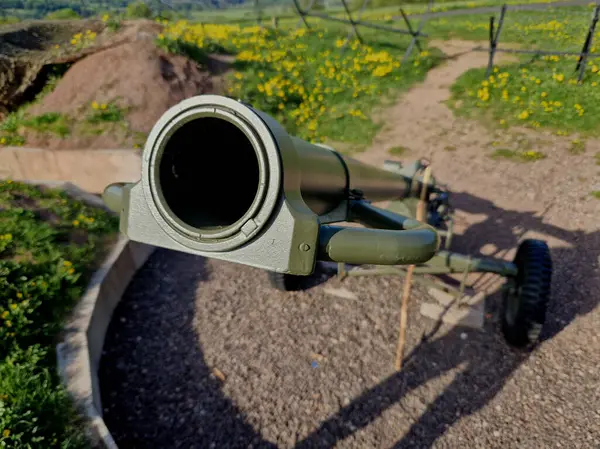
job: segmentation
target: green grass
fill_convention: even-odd
[[[572,58],[555,58],[554,60],[537,62],[523,67],[517,64],[496,68],[489,80],[484,79],[485,69],[473,69],[462,75],[452,87],[452,98],[448,103],[458,114],[477,118],[505,127],[512,125],[519,125],[532,128],[547,128],[558,130],[558,134],[567,135],[573,132],[598,136],[600,129],[597,125],[597,118],[600,113],[600,59],[590,60],[587,77],[582,84],[577,84],[573,69],[574,62]],[[456,100],[461,100],[460,107],[456,106]]]
[[[54,346],[66,316],[84,290],[94,265],[98,262],[117,229],[117,220],[103,211],[91,208],[57,190],[45,189],[9,181],[0,182],[0,447],[31,448],[85,448],[86,444],[80,424],[56,373]]]
[[[504,128],[516,125],[534,128],[545,128],[557,130],[559,135],[567,135],[574,132],[598,136],[600,130],[595,119],[600,113],[600,58],[591,58],[586,66],[584,79],[581,85],[577,83],[576,57],[556,56],[534,58],[530,55],[519,57],[517,62],[496,67],[492,77],[486,80],[484,68],[470,70],[461,76],[452,88],[453,95],[448,104],[460,115],[473,117]],[[500,41],[500,47],[507,44],[516,44],[528,49],[542,49],[580,51],[584,41],[591,17],[591,7],[582,6],[561,8],[544,11],[507,13]],[[427,28],[434,37],[456,37],[475,40],[487,40],[489,32],[489,17],[483,15],[431,20]],[[596,31],[594,39],[596,43],[600,38],[600,31]],[[572,146],[575,153],[583,149],[579,146]],[[593,47],[592,52],[600,52],[599,48]]]
[[[113,102],[109,103],[102,103],[100,104],[94,101],[91,105],[91,109],[86,118],[86,122],[90,124],[111,123],[120,122],[124,120],[124,113],[123,109]]]
[[[600,166],[600,152],[597,152],[594,157],[596,162],[597,163],[595,164]]]
[[[401,156],[410,151],[409,149],[403,146],[394,146],[396,147],[389,148],[388,151],[391,155],[398,156],[398,157]]]
[[[26,141],[22,131],[27,129],[42,133],[49,133],[64,139],[71,134],[72,121],[69,117],[63,114],[52,112],[34,116],[30,116],[25,112],[25,108],[10,114],[0,124],[0,146],[20,146],[24,145]]]
[[[579,139],[574,139],[571,143],[571,144],[568,150],[570,154],[572,154],[576,155],[585,153],[586,147],[585,141],[583,141]]]
[[[50,112],[27,119],[23,121],[23,126],[27,127],[41,133],[48,132],[52,133],[62,138],[68,136],[70,132],[70,127],[67,116],[56,112]]]
[[[600,191],[592,191],[591,194],[591,196],[597,199],[600,199]]]
[[[494,159],[505,159],[517,162],[532,162],[543,159],[546,157],[544,154],[538,151],[529,150],[527,151],[508,149],[496,149],[490,156]]]
[[[314,142],[347,143],[365,147],[372,139],[381,125],[372,121],[371,114],[375,109],[395,100],[399,93],[423,79],[428,70],[440,61],[440,53],[433,49],[416,55],[404,65],[398,64],[409,41],[406,37],[367,33],[363,34],[369,45],[359,45],[357,41],[351,42],[342,50],[345,34],[340,34],[340,28],[316,25],[310,30],[263,29],[256,27],[209,25],[204,26],[181,23],[173,23],[159,37],[160,45],[166,48],[181,48],[183,43],[188,47],[196,45],[200,51],[219,47],[236,56],[235,72],[229,78],[227,95],[240,99],[273,116],[292,134]]]

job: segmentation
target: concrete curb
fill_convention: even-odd
[[[121,236],[101,266],[93,275],[84,294],[75,308],[65,326],[59,342],[56,347],[58,372],[64,385],[86,420],[88,435],[95,446],[107,449],[118,449],[102,418],[102,409],[98,377],[98,370],[106,332],[114,310],[135,273],[154,251],[154,247],[130,241],[127,237]],[[72,184],[66,183],[42,183],[51,187],[61,187],[74,197],[96,207],[104,207],[100,198],[81,190]]]
[[[30,179],[42,180],[42,183],[51,182],[72,182],[89,192],[101,193],[106,185],[116,182],[138,182],[140,175],[142,158],[140,150],[121,149],[109,150],[96,149],[68,150],[54,150],[18,147],[0,147],[0,178],[6,178],[15,180],[24,179]]]

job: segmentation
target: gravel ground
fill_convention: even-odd
[[[598,172],[589,153],[564,160],[566,142],[554,140],[547,144],[548,158],[530,165],[491,161],[481,149],[494,137],[475,123],[454,119],[443,103],[453,79],[469,67],[485,62],[485,56],[468,55],[431,72],[425,83],[407,94],[388,114],[392,126],[384,130],[362,159],[378,165],[387,155],[386,148],[403,142],[420,155],[433,151],[434,174],[451,186],[457,208],[458,235],[452,246],[458,251],[510,258],[521,237],[545,238],[550,244],[555,265],[550,313],[541,344],[531,353],[519,353],[507,347],[498,331],[497,282],[475,278],[475,289],[488,291],[486,326],[482,331],[443,325],[436,330],[435,323],[419,315],[419,304],[427,294],[416,287],[409,307],[408,360],[400,374],[392,371],[399,319],[401,280],[389,277],[336,279],[323,276],[320,283],[302,292],[284,294],[269,288],[265,274],[256,269],[158,249],[131,284],[109,327],[100,373],[105,420],[121,448],[437,448],[600,448],[600,275],[599,271],[600,235],[597,225],[600,203],[587,195]],[[346,299],[328,294],[330,287],[351,290],[357,299]],[[460,150],[452,153],[443,150],[450,142]],[[588,141],[588,147],[597,148],[600,143]],[[403,119],[413,118],[418,127]]]
[[[416,302],[411,308],[408,340],[412,356],[401,373],[395,374],[392,368],[400,307],[392,292],[400,292],[401,280],[392,278],[351,278],[343,281],[333,278],[304,292],[284,294],[270,289],[261,270],[159,250],[139,273],[119,306],[109,331],[100,374],[106,422],[121,447],[226,448],[269,447],[291,448],[336,447],[360,448],[377,447],[515,447],[524,448],[561,447],[600,448],[600,387],[598,326],[598,310],[583,317],[562,334],[547,341],[533,354],[518,354],[507,348],[496,329],[494,300],[488,305],[492,316],[483,332],[443,326],[432,338],[419,344],[434,324],[419,315]],[[327,295],[327,287],[343,287],[357,294],[357,301]],[[551,321],[556,333],[574,317],[564,315]]]

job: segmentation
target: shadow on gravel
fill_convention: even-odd
[[[203,258],[159,249],[137,274],[116,310],[107,334],[104,353],[99,372],[105,421],[120,448],[220,448],[247,447],[252,444],[257,448],[276,448],[273,444],[263,441],[253,428],[245,422],[242,414],[222,392],[220,383],[206,363],[192,322],[195,315],[195,292],[198,286],[210,277]],[[161,280],[155,277],[156,272],[164,274]]]
[[[105,348],[110,348],[103,358],[100,372],[106,421],[121,448],[159,447],[164,448],[276,448],[274,444],[267,442],[244,420],[243,415],[221,391],[221,385],[207,366],[192,323],[195,309],[194,300],[196,287],[210,277],[203,259],[185,254],[158,250],[135,278],[118,308],[108,332]],[[295,449],[330,448],[375,420],[412,390],[458,367],[460,372],[437,398],[431,402],[405,435],[395,444],[395,448],[428,448],[462,417],[475,413],[491,401],[530,354],[509,349],[493,322],[488,322],[483,332],[474,332],[468,328],[455,327],[445,334],[437,335],[435,329],[408,355],[402,371],[394,374],[356,398],[295,445]],[[600,248],[600,233],[572,232],[544,223],[543,218],[534,213],[503,210],[486,200],[463,193],[455,193],[452,200],[457,209],[485,216],[484,220],[472,226],[454,241],[453,250],[478,256],[484,244],[494,244],[498,258],[517,246],[525,231],[535,232],[538,238],[552,239],[554,268],[552,301],[543,340],[550,340],[578,316],[588,313],[598,306],[600,286],[598,267]],[[490,297],[492,310],[501,301],[497,293]],[[165,273],[160,280],[150,277],[156,272]],[[461,336],[464,332],[468,333],[468,345]],[[124,315],[131,321],[122,323]]]
[[[428,448],[462,417],[475,413],[493,399],[516,369],[529,357],[528,353],[516,351],[509,348],[494,324],[489,323],[483,332],[473,333],[472,329],[456,327],[446,334],[435,338],[436,328],[428,335],[424,335],[421,342],[407,357],[402,371],[393,375],[355,399],[297,445],[295,449],[330,448],[373,421],[412,390],[456,367],[465,366],[447,388],[431,403],[394,448]],[[563,243],[551,249],[554,264],[553,289],[549,313],[541,342],[551,339],[579,315],[585,315],[598,306],[600,286],[598,269],[600,250],[600,232],[568,231],[543,222],[543,217],[535,213],[504,210],[495,206],[492,202],[464,193],[455,193],[452,200],[455,207],[470,213],[487,215],[483,221],[468,228],[462,236],[457,236],[452,246],[453,250],[477,256],[484,244],[492,243],[497,247],[495,256],[500,257],[517,246],[524,231],[533,231],[542,239],[559,240]],[[497,292],[489,298],[493,307],[498,307],[500,296]],[[470,344],[466,345],[460,339],[463,332],[468,332]]]

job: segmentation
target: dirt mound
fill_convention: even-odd
[[[68,57],[75,61],[82,50],[64,45],[65,42],[69,43],[73,35],[87,30],[99,34],[98,45],[105,39],[100,38],[106,26],[100,21],[81,21],[49,21],[27,22],[4,27],[0,31],[0,116],[16,108],[21,104],[32,100],[38,90],[35,85],[45,81],[45,69],[54,64],[68,61]]]
[[[147,133],[159,117],[170,107],[188,97],[214,91],[210,73],[199,69],[196,63],[184,57],[167,54],[155,46],[152,33],[138,34],[134,40],[93,54],[75,63],[60,81],[53,92],[46,96],[41,102],[30,109],[32,115],[51,113],[60,113],[77,119],[79,128],[85,127],[85,118],[94,113],[93,102],[99,104],[116,105],[119,112],[123,114],[126,124],[122,121],[118,124],[114,123],[113,129],[97,130],[88,132],[84,129],[79,129],[69,137],[62,139],[52,136],[28,135],[26,139],[27,145],[54,148],[100,148],[121,147],[131,143],[132,134]]]

